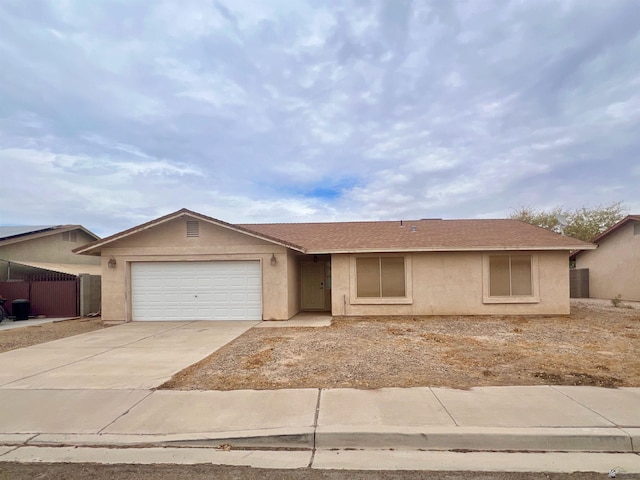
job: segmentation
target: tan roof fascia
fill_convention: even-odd
[[[81,225],[60,225],[44,231],[36,232],[32,234],[25,234],[4,240],[0,240],[0,246],[8,245],[40,238],[69,231],[80,230],[93,237],[94,239],[98,240],[101,238]]]
[[[183,209],[148,222],[97,241],[88,244],[73,250],[74,253],[88,255],[99,255],[99,250],[109,244],[135,234],[182,217],[189,216],[227,229],[286,247],[306,254],[305,248],[292,244],[288,243],[276,238],[260,234],[243,227],[239,227],[217,219],[183,208]]]

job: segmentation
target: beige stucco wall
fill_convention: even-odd
[[[300,280],[300,267],[299,258],[294,251],[289,250],[287,257],[287,271],[288,293],[288,318],[290,318],[300,311],[300,299],[301,295]]]
[[[576,268],[589,268],[589,293],[592,298],[610,299],[620,295],[622,299],[640,301],[640,235],[634,235],[634,223],[629,223],[606,237],[600,242],[596,250],[584,251],[577,256],[576,263]]]
[[[100,265],[100,259],[95,257],[74,254],[72,250],[82,246],[94,240],[95,239],[79,229],[77,229],[77,238],[76,242],[64,241],[61,233],[56,233],[11,244],[0,246],[0,259],[5,259],[18,262],[22,261],[29,262],[54,263]]]
[[[186,238],[186,227],[184,218],[179,218],[138,233],[114,243],[102,250],[102,318],[108,321],[131,321],[130,284],[131,262],[152,261],[204,261],[227,260],[261,260],[262,272],[263,319],[285,320],[289,318],[290,305],[288,284],[290,256],[284,247],[202,221],[200,223],[200,235],[196,238]],[[116,268],[108,268],[108,261],[112,256],[116,261]],[[271,256],[276,255],[277,265],[271,265]]]
[[[483,282],[485,282],[483,256],[483,252],[430,252],[412,254],[410,259],[411,279],[407,289],[412,291],[412,302],[407,304],[355,304],[351,296],[353,276],[350,255],[342,254],[332,256],[332,315],[445,315],[454,314],[475,315],[498,314],[566,314],[570,313],[568,257],[569,252],[536,252],[538,266],[537,273],[539,299],[538,303],[510,303],[506,304],[492,303],[484,303]]]

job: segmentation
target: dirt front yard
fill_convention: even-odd
[[[78,334],[85,333],[106,327],[99,317],[97,318],[80,318],[28,326],[0,331],[0,353],[7,351],[30,346]]]
[[[478,386],[554,384],[567,385],[587,385],[607,387],[640,386],[640,308],[616,308],[608,301],[572,300],[572,313],[568,316],[473,316],[354,318],[334,318],[332,326],[321,328],[254,328],[210,356],[180,372],[159,388],[182,390],[278,389],[285,388],[353,388],[368,389],[388,387],[440,386],[458,388]]]

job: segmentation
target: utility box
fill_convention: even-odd
[[[570,269],[570,298],[589,298],[589,268],[582,268],[580,269]]]

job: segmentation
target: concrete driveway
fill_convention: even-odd
[[[191,322],[133,322],[0,354],[0,389],[128,389],[150,389],[163,383],[174,374],[214,352],[260,322],[244,321],[195,321]]]

